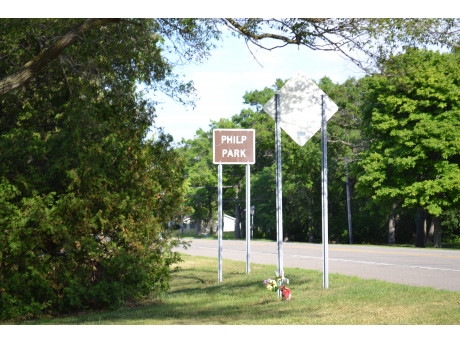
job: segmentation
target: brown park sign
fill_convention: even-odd
[[[213,160],[214,164],[255,164],[255,129],[213,129]]]

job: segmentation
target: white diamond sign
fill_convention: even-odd
[[[321,128],[322,112],[322,103],[321,96],[325,95],[324,99],[325,105],[325,113],[328,121],[337,111],[338,107],[309,77],[302,72],[298,72],[295,76],[288,81],[278,92],[280,96],[280,110],[281,114],[280,123],[281,127],[298,145],[302,146]],[[264,105],[263,109],[274,119],[276,113],[274,96]]]

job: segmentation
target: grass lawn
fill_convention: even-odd
[[[113,311],[91,312],[26,322],[21,324],[79,324],[94,325],[107,324],[130,325],[281,325],[362,325],[369,324],[378,325],[387,324],[400,325],[433,324],[460,325],[460,293],[427,288],[407,286],[374,280],[367,280],[335,274],[329,274],[329,289],[322,290],[322,272],[292,268],[286,268],[285,273],[290,282],[292,297],[291,301],[281,301],[276,294],[266,289],[262,280],[273,277],[277,266],[251,264],[251,274],[246,274],[245,262],[223,260],[223,282],[217,284],[217,259],[183,255],[184,260],[179,271],[174,273],[169,292],[152,299],[147,300]]]

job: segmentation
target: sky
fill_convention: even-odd
[[[273,85],[277,78],[288,79],[294,76],[298,71],[302,71],[316,81],[327,75],[334,83],[340,83],[351,77],[359,78],[365,74],[351,62],[346,60],[335,52],[313,51],[305,47],[289,46],[270,51],[265,50],[252,46],[250,52],[244,40],[227,34],[218,42],[218,47],[211,53],[211,57],[200,65],[192,64],[176,69],[177,74],[185,74],[184,80],[193,80],[199,99],[194,108],[178,104],[167,97],[155,95],[152,99],[164,102],[157,106],[156,127],[163,127],[165,132],[171,134],[176,142],[180,142],[182,138],[192,139],[198,129],[208,130],[212,120],[217,121],[221,118],[230,118],[248,106],[243,103],[243,96],[246,91],[259,90]]]

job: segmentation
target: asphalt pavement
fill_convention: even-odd
[[[336,273],[368,279],[374,279],[415,286],[424,286],[447,290],[460,292],[460,251],[453,250],[418,248],[406,248],[383,246],[351,245],[343,245],[329,244],[328,249],[328,273]],[[321,244],[299,243],[284,242],[282,246],[283,258],[283,267],[293,267],[323,271],[323,250]],[[277,265],[278,257],[277,243],[273,242],[250,241],[249,263]],[[185,254],[218,258],[218,241],[210,239],[191,239],[191,245],[187,250],[177,249]],[[242,240],[222,240],[222,258],[247,262],[246,242]]]

